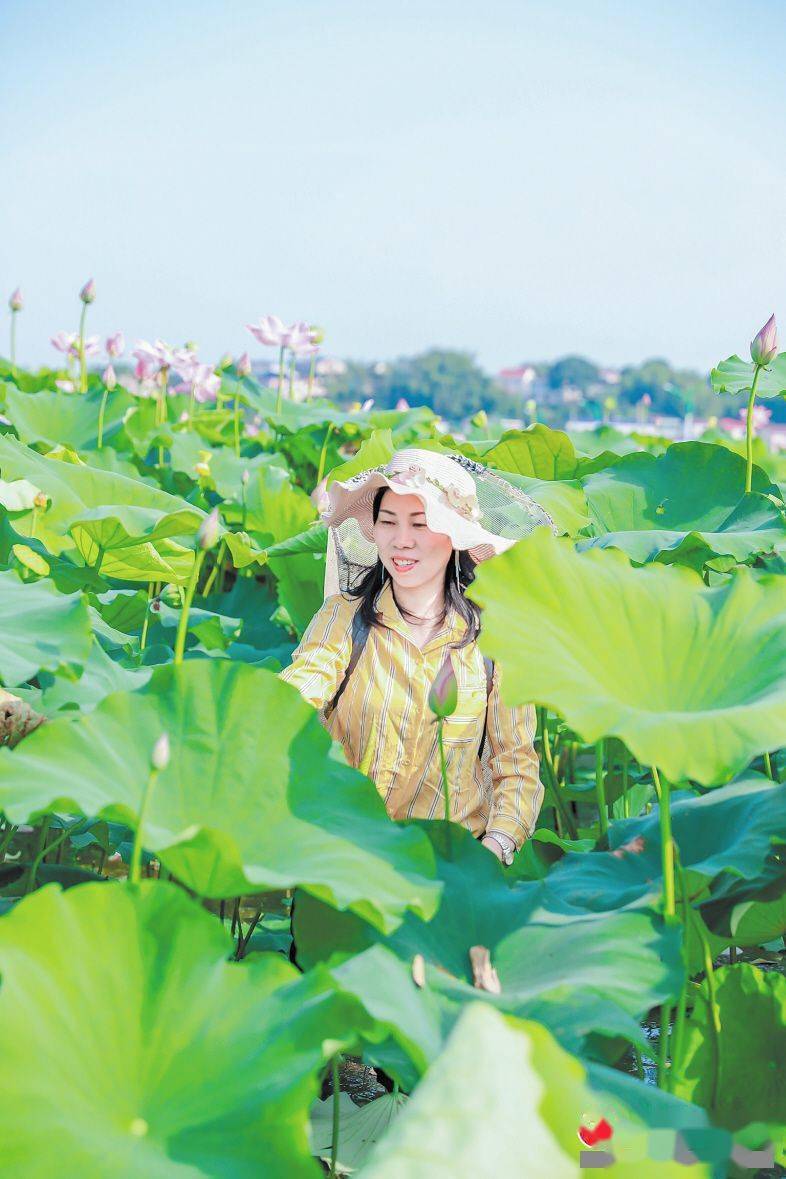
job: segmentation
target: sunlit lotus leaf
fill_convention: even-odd
[[[579,461],[569,437],[563,431],[552,429],[540,423],[536,423],[526,429],[505,431],[501,437],[483,456],[483,463],[501,472],[509,472],[541,480],[575,479],[579,470]]]
[[[577,1130],[605,1117],[613,1129],[614,1172],[635,1179],[640,1175],[654,1178],[710,1175],[703,1163],[687,1167],[674,1161],[648,1159],[649,1130],[617,1096],[592,1093],[583,1064],[563,1050],[539,1023],[506,1017],[486,1004],[474,1002],[466,1008],[447,1041],[444,1050],[372,1154],[363,1171],[363,1179],[470,1179],[504,1172],[512,1159],[526,1159],[526,1174],[534,1179],[566,1179],[578,1176],[583,1146]]]
[[[707,979],[702,982],[687,1026],[683,1057],[674,1068],[673,1093],[706,1108],[715,1123],[730,1130],[737,1130],[751,1122],[781,1125],[781,1150],[786,1142],[786,978],[777,971],[765,972],[747,963],[739,963],[715,970],[715,994],[721,1029],[716,1037],[711,1021]]]
[[[136,890],[122,885],[88,884],[63,892],[51,885],[28,898],[0,920],[0,1028],[5,1064],[13,1078],[0,1108],[4,1170],[20,1179],[49,1175],[113,1176],[117,1179],[169,1179],[174,1176],[315,1177],[320,1173],[308,1154],[308,1113],[317,1092],[319,1074],[334,1050],[351,1047],[355,1029],[369,1023],[358,1004],[338,992],[324,970],[301,978],[280,954],[255,955],[248,963],[228,962],[231,941],[219,922],[170,884],[146,882]]]
[[[660,457],[641,452],[624,456],[613,466],[582,480],[595,539],[578,541],[579,551],[587,547],[619,547],[639,564],[659,558],[700,567],[708,558],[727,554],[742,562],[751,555],[786,543],[786,522],[781,509],[766,496],[773,495],[780,501],[780,491],[757,466],[753,472],[753,493],[745,495],[745,460],[721,446],[700,442],[675,443]]]
[[[133,692],[148,682],[152,674],[152,668],[125,667],[106,653],[98,641],[93,641],[81,674],[78,679],[65,675],[58,675],[42,683],[41,710],[50,718],[62,710],[77,710],[83,712],[91,711],[109,694],[119,691]]]
[[[277,429],[295,433],[300,429],[308,426],[332,424],[336,427],[350,427],[354,433],[358,427],[358,415],[340,410],[325,397],[318,397],[309,402],[296,402],[287,398],[285,382],[280,413],[276,411],[277,395],[276,389],[261,387],[246,379],[244,383],[246,400],[249,407]]]
[[[301,885],[330,904],[352,908],[383,929],[395,928],[407,907],[430,916],[440,887],[430,880],[434,856],[422,832],[391,823],[373,784],[339,758],[316,714],[294,688],[267,671],[223,660],[195,659],[177,667],[159,667],[142,690],[109,695],[89,716],[51,722],[25,741],[13,757],[0,751],[0,805],[14,822],[47,811],[78,811],[135,826],[149,773],[151,749],[162,732],[169,733],[172,758],[155,785],[146,818],[145,847],[156,853],[174,875],[200,894],[216,897]]]
[[[157,404],[155,399],[138,399],[124,419],[120,438],[127,445],[141,458],[145,458],[153,446],[168,448],[172,445],[175,432],[173,422],[157,423]]]
[[[175,433],[173,437],[170,456],[170,465],[173,470],[186,474],[195,481],[205,477],[223,499],[242,501],[242,475],[247,470],[250,478],[259,466],[276,465],[286,470],[286,461],[281,455],[261,453],[251,456],[237,456],[232,448],[225,445],[217,446],[208,445],[203,437],[194,430],[182,430]],[[208,475],[196,470],[197,464],[207,467]]]
[[[0,571],[0,683],[10,687],[23,683],[41,670],[55,671],[61,668],[80,669],[87,660],[92,641],[88,612],[80,594],[62,595],[47,581],[24,584],[13,571]]]
[[[786,934],[786,890],[777,899],[756,901],[745,901],[735,905],[731,912],[729,925],[731,937],[736,945],[745,946],[761,946]]]
[[[745,768],[755,755],[779,747],[786,731],[786,581],[777,577],[755,579],[745,568],[726,583],[708,589],[694,571],[656,564],[633,569],[626,556],[617,550],[575,552],[571,541],[553,536],[548,528],[537,528],[506,553],[481,565],[467,595],[484,608],[480,648],[502,666],[502,696],[508,704],[535,702],[555,710],[590,744],[605,735],[618,735],[641,763],[658,766],[672,782],[688,776],[706,785],[721,784]]]
[[[53,446],[63,444],[78,450],[94,449],[97,445],[99,413],[103,390],[92,389],[88,394],[64,394],[52,392],[24,393],[12,387],[6,393],[6,412],[23,443],[43,442]],[[107,398],[104,416],[103,440],[105,446],[110,446],[121,424],[124,414],[136,402],[119,386]]]
[[[75,552],[98,572],[122,579],[178,581],[186,580],[193,561],[193,553],[173,538],[193,535],[206,514],[202,510],[147,483],[118,474],[96,470],[88,465],[64,463],[45,457],[10,438],[0,436],[0,468],[5,478],[27,478],[50,497],[50,505],[36,516],[35,535],[52,553]],[[18,518],[18,526],[27,532],[32,522],[32,512]]]
[[[719,363],[717,367],[712,369],[710,376],[712,387],[716,393],[738,394],[746,395],[750,393],[755,373],[755,366],[752,361],[745,361],[735,354]],[[786,393],[786,353],[781,353],[769,364],[761,370],[756,389],[756,397],[771,398]]]
[[[786,785],[776,785],[758,775],[753,775],[696,797],[680,790],[671,801],[672,831],[686,873],[688,893],[704,906],[724,899],[738,901],[755,896],[774,882],[786,878]],[[663,890],[658,808],[656,803],[651,814],[615,821],[609,830],[610,850],[587,853],[568,852],[553,867],[545,881],[546,896],[574,911],[633,908],[656,903]]]
[[[452,858],[448,858],[443,829],[434,823],[425,828],[438,854],[436,872],[445,885],[439,909],[428,923],[408,914],[401,926],[380,945],[378,933],[352,914],[338,913],[299,893],[294,906],[294,935],[299,965],[306,967],[320,961],[330,961],[342,986],[359,996],[378,1022],[389,1026],[418,1066],[433,1054],[433,1047],[464,1005],[476,996],[469,953],[471,946],[486,946],[501,983],[502,994],[483,997],[509,1013],[541,1020],[569,1050],[590,1051],[593,1035],[623,1036],[646,1047],[636,1020],[660,1000],[678,990],[682,974],[679,935],[646,912],[615,914],[569,913],[561,903],[546,905],[543,882],[508,884],[497,861],[464,830],[452,830]],[[426,985],[421,991],[413,984],[410,965],[417,954],[424,958]],[[378,951],[384,948],[397,956],[404,969],[397,972],[389,961],[385,966]]]
[[[380,465],[387,463],[392,456],[396,449],[391,430],[387,428],[374,430],[370,436],[363,441],[356,454],[350,459],[334,468],[328,473],[327,482],[328,486],[336,480],[345,481],[358,474]]]
[[[228,617],[207,610],[192,606],[188,618],[188,629],[205,648],[226,650],[231,643],[239,639],[243,626],[242,619]],[[156,623],[171,631],[177,630],[182,612],[162,602],[154,613]],[[174,635],[170,635],[167,640],[174,647]]]

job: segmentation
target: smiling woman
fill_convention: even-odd
[[[440,671],[452,670],[457,686],[457,707],[444,722],[443,738],[450,793],[450,818],[470,829],[499,858],[508,864],[534,828],[544,794],[534,745],[535,713],[533,704],[511,707],[501,703],[499,669],[483,656],[478,645],[480,610],[464,596],[478,563],[508,549],[519,537],[551,520],[530,498],[464,456],[413,449],[398,451],[387,464],[330,486],[324,518],[330,527],[324,601],[281,677],[297,686],[304,698],[321,710],[328,729],[341,742],[352,765],[362,766],[373,780],[392,818],[433,818],[441,813],[443,797],[437,729],[428,706],[429,692]]]

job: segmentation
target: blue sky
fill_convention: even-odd
[[[702,368],[746,344],[773,310],[786,321],[786,157],[784,150],[786,7],[772,0],[674,2],[395,0],[235,0],[231,3],[0,0],[3,183],[0,189],[0,291],[22,284],[28,305],[18,324],[20,359],[35,363],[54,356],[47,339],[57,329],[75,327],[77,290],[93,274],[99,291],[88,325],[94,331],[199,342],[204,357],[258,348],[242,325],[269,311],[326,325],[328,351],[358,358],[389,357],[436,345],[469,349],[488,368],[577,351],[609,364],[660,356]]]

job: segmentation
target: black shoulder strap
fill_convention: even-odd
[[[369,631],[368,627],[362,618],[360,608],[353,615],[352,628],[352,647],[349,661],[339,688],[331,701],[325,706],[324,713],[326,718],[331,715],[347,685],[348,681],[358,662],[365,646]]]
[[[488,724],[488,706],[493,684],[494,661],[484,655],[484,662],[486,677],[487,701],[483,732],[478,752],[478,758],[481,758],[485,743]]]

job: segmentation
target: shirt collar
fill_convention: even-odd
[[[387,579],[384,586],[377,599],[377,607],[384,625],[411,640],[410,630],[397,605],[393,594],[391,580]],[[466,628],[466,623],[454,606],[450,605],[447,610],[445,622],[423,648],[425,650],[448,641],[454,641],[462,637]]]

